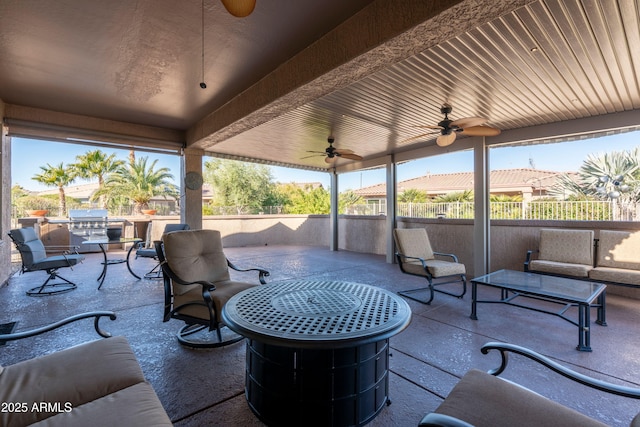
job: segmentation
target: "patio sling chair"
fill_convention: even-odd
[[[434,297],[434,291],[440,292],[460,298],[466,293],[466,272],[465,265],[458,262],[458,258],[453,254],[434,252],[430,243],[426,230],[422,228],[414,229],[394,229],[394,238],[397,250],[396,257],[402,273],[423,277],[429,282],[427,287],[418,288],[398,292],[398,294],[425,304],[430,304]],[[454,283],[461,282],[462,286],[462,293],[455,293],[434,288],[437,286]],[[426,300],[415,295],[426,291],[430,293]],[[451,260],[444,260],[440,258],[451,258]],[[438,283],[433,282],[438,279]]]
[[[26,291],[26,294],[30,296],[41,296],[58,294],[70,291],[76,289],[77,285],[69,280],[64,278],[57,273],[57,270],[61,268],[71,268],[75,265],[84,260],[84,256],[77,253],[77,247],[69,246],[49,246],[50,249],[56,249],[63,250],[62,255],[47,256],[46,250],[44,244],[38,237],[33,227],[29,227],[10,230],[9,235],[21,256],[22,262],[21,273],[40,271],[44,271],[49,275],[43,284]],[[63,281],[58,283],[48,283],[52,280],[57,278]]]
[[[151,270],[144,274],[145,279],[162,279],[162,273],[154,243],[149,244],[149,239],[147,239],[146,245],[144,241],[139,243],[140,247],[136,251],[135,258],[152,258],[159,262],[155,265]],[[177,224],[166,224],[163,233],[163,235],[169,232],[189,229],[189,224],[179,223]],[[151,228],[150,226],[148,232]]]
[[[266,284],[265,277],[269,276],[269,272],[260,268],[240,269],[229,262],[223,251],[221,235],[219,231],[211,230],[187,230],[170,232],[164,235],[161,241],[155,243],[163,273],[165,295],[164,322],[174,319],[183,320],[186,324],[177,334],[179,343],[188,347],[197,348],[219,347],[241,341],[243,337],[234,333],[224,326],[221,316],[221,312],[224,305],[232,296],[244,290],[259,285],[234,280],[230,278],[229,268],[242,272],[257,272],[260,284]],[[204,332],[207,327],[209,332],[215,331],[215,338]]]

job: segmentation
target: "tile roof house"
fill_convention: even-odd
[[[565,172],[547,171],[527,168],[519,169],[495,170],[490,172],[490,191],[492,195],[522,196],[524,201],[549,196],[548,190],[553,187],[561,175],[566,174],[574,178],[578,175],[574,172]],[[428,197],[433,197],[445,194],[473,190],[473,172],[457,172],[448,174],[431,174],[399,182],[398,187],[398,194],[409,189],[414,189],[426,192]],[[362,188],[353,192],[368,200],[384,199],[386,195],[386,183]]]

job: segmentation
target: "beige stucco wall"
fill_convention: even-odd
[[[203,216],[203,229],[215,229],[221,231],[224,246],[230,247],[278,245],[329,246],[329,218],[325,215],[241,215],[237,216]],[[160,239],[165,224],[179,222],[176,217],[154,217],[151,236],[153,240]]]

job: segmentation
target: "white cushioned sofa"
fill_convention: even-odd
[[[523,270],[531,272],[556,275],[631,287],[640,287],[640,231],[599,230],[596,238],[593,230],[540,229],[539,251],[528,250]]]

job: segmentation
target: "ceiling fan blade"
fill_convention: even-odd
[[[401,145],[404,144],[417,140],[422,139],[425,137],[431,136],[434,134],[432,133],[425,133],[409,138],[408,138],[398,142],[397,145]]]
[[[325,157],[325,162],[331,164],[337,161],[338,157]]]
[[[354,152],[352,150],[348,149],[337,149],[337,148],[333,151],[336,153],[340,155],[349,154],[354,154]]]
[[[341,153],[340,156],[347,159],[354,160],[361,160],[364,159],[360,156],[353,153]]]
[[[435,129],[440,130],[445,129],[441,126],[437,125],[416,125],[418,126],[413,126],[417,128],[430,129]]]
[[[452,131],[452,133],[446,135],[442,135],[437,138],[436,142],[438,146],[443,147],[450,145],[455,141],[456,137],[456,133]]]
[[[451,127],[456,127],[466,129],[464,128],[479,126],[487,122],[489,119],[478,117],[468,117],[462,118],[452,121],[450,124]]]
[[[465,135],[472,136],[495,136],[500,134],[502,130],[487,126],[473,126],[469,127],[463,129],[461,133]]]

